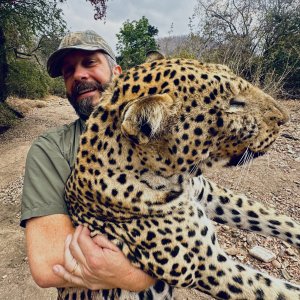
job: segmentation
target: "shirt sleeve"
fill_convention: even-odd
[[[31,147],[28,153],[26,162],[24,182],[21,211],[21,220],[20,225],[25,228],[27,219],[54,214],[68,214],[67,208],[64,199],[64,186],[70,174],[71,170],[69,163],[56,143],[44,136],[37,139]]]

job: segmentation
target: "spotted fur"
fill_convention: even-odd
[[[236,164],[246,151],[255,156],[265,153],[278,135],[281,127],[289,118],[284,109],[271,97],[241,78],[235,75],[225,66],[183,59],[156,59],[152,60],[129,70],[114,80],[87,122],[87,129],[82,135],[76,163],[66,186],[66,200],[74,225],[83,224],[89,227],[94,234],[105,234],[118,245],[133,264],[167,283],[160,281],[148,291],[129,296],[122,290],[102,291],[77,291],[74,298],[80,299],[80,293],[92,293],[101,299],[156,299],[171,299],[172,286],[197,289],[218,299],[260,299],[277,300],[300,299],[300,287],[271,277],[232,260],[220,247],[211,220],[245,229],[279,237],[300,249],[300,225],[290,218],[219,186],[203,177],[202,172],[204,168],[218,162],[230,165]],[[60,295],[73,295],[67,288]]]

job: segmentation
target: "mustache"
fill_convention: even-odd
[[[76,99],[81,93],[82,91],[91,90],[97,90],[101,93],[105,91],[106,86],[99,83],[100,82],[95,81],[91,82],[83,81],[76,81],[71,91],[71,95],[70,95],[72,99]]]

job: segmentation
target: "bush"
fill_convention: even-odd
[[[49,76],[48,80],[49,88],[48,90],[49,94],[54,95],[61,97],[66,97],[66,94],[64,80],[63,81],[62,77],[54,78],[50,78]]]
[[[9,72],[7,81],[8,89],[8,94],[23,98],[29,98],[31,99],[42,98],[48,94],[49,88],[49,77],[46,72],[37,64],[31,61],[27,60],[20,60],[16,61],[12,61],[9,65]]]
[[[15,113],[10,109],[6,103],[0,103],[0,134],[7,130],[8,129],[17,122],[18,119]]]

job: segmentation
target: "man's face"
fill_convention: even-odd
[[[67,54],[63,61],[62,70],[63,77],[65,82],[67,97],[77,114],[83,119],[86,120],[94,108],[99,102],[103,91],[106,84],[110,82],[113,74],[117,74],[121,73],[121,68],[117,65],[112,71],[104,54],[100,52],[94,52],[79,50],[75,50],[68,54]]]

